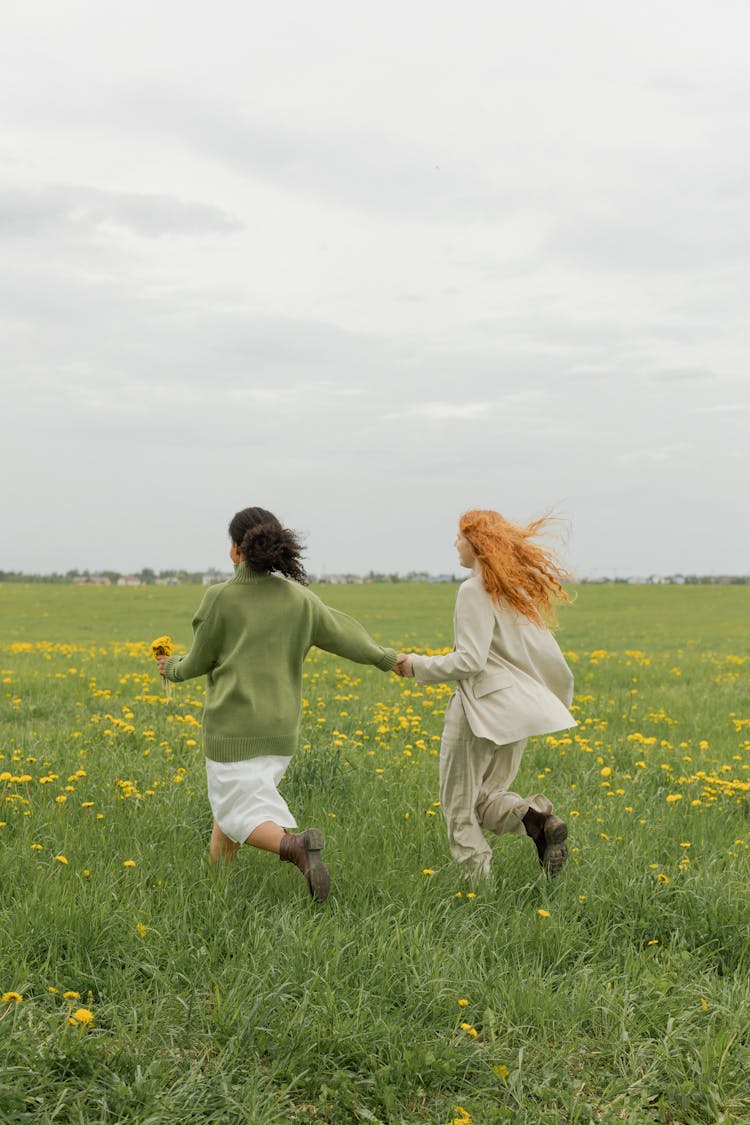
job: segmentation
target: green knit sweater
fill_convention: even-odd
[[[372,664],[387,672],[395,667],[396,651],[378,645],[355,619],[326,605],[313,592],[298,583],[239,564],[232,579],[208,588],[193,620],[193,645],[185,656],[171,656],[165,667],[165,676],[176,683],[204,675],[208,677],[203,719],[204,752],[207,758],[221,762],[235,762],[263,755],[291,755],[298,746],[301,715],[302,664],[312,645],[362,664]]]

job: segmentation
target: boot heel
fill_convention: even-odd
[[[304,834],[304,845],[307,851],[311,851],[320,852],[324,846],[324,836],[322,831],[318,829],[308,829]]]
[[[326,866],[322,859],[320,854],[324,844],[324,839],[322,831],[317,829],[309,829],[304,834],[307,862],[307,876],[310,892],[314,901],[323,902],[328,897],[330,885],[330,877]]]
[[[544,833],[544,838],[547,845],[556,845],[563,844],[567,838],[567,825],[557,816],[551,815],[545,820]]]
[[[568,856],[568,852],[566,844],[567,834],[567,825],[560,818],[551,815],[546,819],[544,833],[544,849],[541,862],[544,870],[551,878],[560,874],[565,866]]]

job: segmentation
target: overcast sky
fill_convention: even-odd
[[[581,576],[690,572],[749,572],[750,378],[750,145],[750,9],[745,1],[528,2],[238,2],[27,0],[4,6],[0,42],[0,160],[1,568],[31,571],[228,566],[226,526],[236,509],[266,506],[307,536],[309,570],[459,571],[453,546],[457,516],[468,507],[493,507],[521,521],[553,508],[568,520],[567,561]]]

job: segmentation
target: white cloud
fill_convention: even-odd
[[[414,403],[399,413],[402,418],[421,418],[441,420],[473,421],[483,417],[492,410],[495,404],[490,402],[435,402]],[[399,415],[392,415],[387,416],[391,419]]]
[[[750,402],[744,400],[743,402],[723,403],[705,406],[694,412],[701,415],[708,414],[726,415],[733,416],[746,413],[750,410]]]
[[[189,203],[171,196],[149,193],[105,191],[83,185],[57,184],[0,191],[0,236],[27,238],[36,235],[47,236],[50,230],[66,228],[81,233],[93,233],[109,226],[120,227],[147,238],[156,238],[168,235],[197,235],[220,232],[230,233],[242,229],[242,223],[236,218],[215,207],[197,203]]]

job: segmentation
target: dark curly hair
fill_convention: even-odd
[[[265,572],[277,572],[303,585],[308,585],[307,575],[300,561],[304,549],[297,534],[293,530],[285,528],[271,512],[259,507],[249,507],[235,514],[229,525],[229,535],[248,565],[254,569]]]

